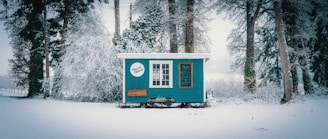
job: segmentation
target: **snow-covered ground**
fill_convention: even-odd
[[[138,139],[159,138],[172,139],[170,138],[189,139],[234,138],[251,139],[259,138],[262,139],[283,139],[300,138],[309,139],[328,139],[328,97],[296,97],[292,103],[281,105],[256,102],[251,102],[239,101],[239,103],[231,102],[219,102],[214,106],[207,108],[171,108],[163,109],[123,108],[118,108],[118,104],[100,103],[82,103],[53,100],[31,99],[21,99],[2,96],[0,91],[0,139],[69,139],[73,138],[82,139],[89,139],[134,138]]]

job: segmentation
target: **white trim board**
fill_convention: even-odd
[[[210,54],[208,53],[119,53],[118,56],[118,58],[129,59],[206,59],[206,60],[210,58]]]
[[[125,90],[126,84],[126,79],[125,81],[126,76],[125,78],[126,74],[125,76],[126,68],[126,63],[124,58],[122,62],[123,62],[123,84],[122,88],[123,86],[122,93],[122,97],[123,103],[126,103],[126,94],[125,96],[126,92],[126,88]]]

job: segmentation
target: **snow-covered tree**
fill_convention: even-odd
[[[79,101],[114,101],[120,99],[122,79],[122,65],[116,55],[119,50],[119,47],[111,47],[111,37],[102,23],[99,16],[93,12],[81,14],[81,15],[77,17],[79,24],[75,24],[68,27],[68,41],[70,45],[66,47],[66,52],[63,56],[62,61],[57,69],[62,77],[59,81],[60,89],[54,96],[58,98],[64,98],[73,99]]]
[[[328,40],[328,2],[324,0],[320,0],[322,1],[314,1],[314,9],[313,15],[315,15],[315,19],[314,20],[318,28],[317,29],[316,35],[315,44],[312,51],[312,70],[314,74],[313,80],[317,83],[322,87],[328,87],[328,46],[327,48]]]
[[[149,5],[148,7],[144,7],[143,11],[143,15],[141,16],[136,20],[131,22],[130,28],[123,31],[122,44],[121,44],[124,49],[128,52],[142,52],[140,53],[149,52],[161,52],[165,51],[163,45],[163,41],[162,43],[161,36],[163,35],[164,31],[162,27],[163,23],[163,12],[160,6],[155,4],[156,5]]]
[[[10,73],[10,75],[15,79],[13,79],[17,86],[24,87],[22,88],[28,87],[28,76],[29,70],[28,66],[29,56],[29,49],[27,48],[31,47],[30,44],[23,41],[17,41],[20,39],[19,36],[16,36],[16,42],[15,40],[12,49],[13,47],[13,54],[14,54],[13,58],[9,60],[9,64],[11,68]]]
[[[133,12],[135,14],[134,17],[138,17],[135,19],[137,20],[141,18],[145,19],[149,17],[147,12],[152,10],[157,12],[157,10],[153,10],[153,8],[158,9],[159,7],[162,12],[162,18],[159,25],[160,31],[158,35],[158,40],[156,43],[156,47],[158,46],[157,50],[152,52],[170,52],[170,40],[173,46],[177,45],[177,52],[185,52],[186,33],[187,11],[187,1],[183,0],[179,0],[171,1],[170,5],[168,0],[162,1],[164,0],[145,1],[147,0],[137,0],[134,5]],[[193,19],[193,31],[195,35],[193,37],[194,52],[210,52],[210,42],[209,37],[207,33],[208,32],[208,28],[207,24],[210,20],[210,13],[213,8],[211,2],[207,1],[195,0],[194,6]],[[170,17],[169,6],[174,9],[175,15]],[[170,25],[176,26],[176,34],[172,27],[171,29],[172,35],[170,32]],[[153,20],[154,23],[150,23],[153,24],[158,21]],[[175,52],[175,48],[172,48],[173,51]],[[128,33],[131,34],[131,29]]]
[[[41,89],[42,83],[41,85],[40,80],[43,80],[43,45],[42,28],[43,30],[42,21],[42,14],[44,5],[43,1],[8,1],[10,0],[1,2],[5,9],[5,12],[1,12],[1,14],[5,14],[4,18],[1,19],[4,21],[6,29],[9,33],[9,37],[12,39],[11,44],[15,51],[15,56],[24,57],[28,56],[27,62],[17,62],[21,58],[16,57],[12,62],[13,64],[13,68],[16,68],[17,66],[28,67],[27,79],[28,85],[28,93],[27,97],[35,96],[42,92]],[[15,46],[22,44],[26,44],[22,46]],[[18,64],[26,64],[28,65],[17,65]],[[17,50],[19,49],[27,49],[25,50]],[[25,56],[21,55],[25,53]]]
[[[288,1],[282,1],[283,17],[285,22],[286,30],[286,37],[287,43],[290,49],[289,50],[290,56],[293,81],[293,91],[298,93],[298,85],[299,83],[298,78],[299,76],[298,69],[301,69],[302,73],[302,77],[304,86],[304,90],[306,94],[313,93],[314,88],[313,87],[312,80],[310,75],[309,64],[309,51],[313,46],[313,38],[315,38],[316,27],[313,21],[313,16],[311,15],[313,10],[313,6],[311,1],[290,0]]]
[[[80,15],[84,13],[90,12],[91,9],[95,9],[95,1],[75,0],[47,0],[48,4],[51,9],[49,10],[53,13],[52,17],[48,19],[50,28],[49,33],[51,35],[50,46],[51,58],[52,56],[51,65],[56,68],[61,61],[61,57],[66,52],[65,48],[69,45],[68,40],[68,35],[67,33],[69,29],[68,26],[75,24],[80,24],[78,20],[76,20],[78,16],[82,16]],[[60,85],[56,85],[58,80],[60,80],[61,76],[59,75],[62,75],[55,70],[54,73],[53,85],[58,87],[56,87],[52,88],[52,91],[58,93],[58,91],[60,87]],[[98,0],[99,3],[108,3],[108,0]]]
[[[255,58],[257,58],[255,60],[258,64],[258,73],[260,81],[259,85],[260,87],[265,86],[270,82],[279,87],[281,86],[282,75],[281,72],[281,64],[279,52],[279,47],[277,43],[277,34],[275,28],[275,26],[264,26],[262,27],[257,29],[256,32],[257,36],[256,43],[257,47],[255,49],[256,54]]]
[[[313,8],[310,1],[304,1],[291,0],[287,1],[281,1],[283,2],[282,6],[284,23],[286,28],[285,32],[286,38],[287,43],[289,47],[288,51],[290,56],[293,81],[293,92],[297,92],[299,83],[298,78],[302,76],[303,80],[305,93],[309,93],[313,92],[313,87],[310,76],[309,71],[309,64],[308,59],[309,55],[309,51],[312,46],[313,38],[315,38],[315,28],[313,22],[312,23],[313,16],[310,15]],[[261,81],[260,85],[265,85],[267,81],[274,82],[274,84],[279,85],[281,77],[281,67],[279,54],[279,49],[276,44],[277,40],[275,26],[273,20],[273,14],[271,10],[266,10],[266,17],[256,30],[257,38],[257,57],[256,61],[260,64],[259,68],[259,78],[263,81]],[[302,69],[302,74],[298,73],[298,69]]]
[[[231,36],[233,40],[240,39],[245,40],[245,41],[233,41],[232,48],[230,49],[244,49],[246,53],[243,58],[245,60],[239,60],[237,64],[244,64],[243,68],[244,74],[244,90],[248,92],[252,92],[256,90],[256,81],[255,58],[255,36],[256,22],[265,11],[266,9],[265,7],[269,0],[238,0],[234,1],[228,0],[219,0],[217,4],[218,8],[217,12],[221,13],[224,12],[235,21],[236,21],[239,26],[235,31],[242,34],[234,34]],[[246,48],[235,48],[239,46]],[[247,35],[242,35],[244,32]],[[241,56],[236,53],[235,55]],[[246,37],[246,41],[243,37]],[[234,52],[235,50],[230,51]]]

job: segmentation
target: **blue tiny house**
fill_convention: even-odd
[[[117,56],[123,60],[123,103],[139,103],[144,104],[148,103],[152,104],[157,102],[166,104],[168,106],[173,103],[204,103],[206,100],[206,94],[204,74],[205,68],[205,62],[209,59],[210,55],[206,53],[121,53]]]

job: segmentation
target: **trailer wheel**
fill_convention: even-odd
[[[146,108],[146,103],[140,103],[140,107],[142,108]]]
[[[169,107],[170,106],[172,105],[172,101],[169,99],[167,99],[163,104]]]
[[[152,102],[147,103],[152,107],[156,106],[155,105],[155,104],[156,103]]]

